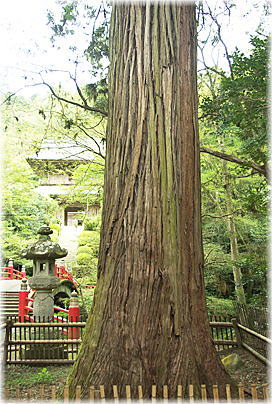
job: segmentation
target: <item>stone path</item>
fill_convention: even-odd
[[[0,291],[20,291],[21,284],[21,280],[0,280]]]

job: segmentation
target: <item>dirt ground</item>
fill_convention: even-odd
[[[269,371],[268,367],[250,353],[243,349],[237,349],[239,348],[226,351],[219,356],[222,358],[232,353],[237,353],[240,357],[243,363],[242,367],[234,371],[229,372],[233,379],[238,383],[242,383],[246,386],[250,386],[250,384],[256,384],[260,385],[263,384],[268,383],[268,371]]]
[[[62,389],[64,385],[71,366],[49,366],[45,368],[25,366],[21,366],[9,365],[4,372],[4,384],[9,386],[9,399],[15,399],[19,397],[24,400],[31,401],[41,401],[41,388],[44,389],[44,399],[51,399],[51,386],[55,384],[57,393]],[[232,353],[237,353],[241,358],[243,363],[242,367],[235,371],[231,371],[230,374],[237,384],[242,383],[249,388],[251,384],[261,385],[269,382],[268,368],[261,362],[252,355],[243,349],[234,349],[220,352],[221,358]],[[262,399],[262,391],[258,389],[258,397]]]

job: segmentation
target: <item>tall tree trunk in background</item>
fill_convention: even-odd
[[[232,265],[233,277],[234,277],[235,291],[237,302],[242,304],[246,304],[246,299],[242,281],[242,276],[241,269],[237,266],[237,262],[239,257],[239,252],[237,238],[237,232],[235,223],[233,215],[229,215],[224,219],[227,225],[230,241],[230,245]],[[232,192],[227,164],[224,160],[223,163],[223,172],[225,180],[226,204],[227,212],[231,212],[234,210],[232,200]]]
[[[110,37],[111,41],[110,94],[104,202],[98,276],[93,308],[87,323],[84,340],[78,358],[68,379],[72,398],[77,384],[81,386],[86,397],[89,384],[104,384],[108,393],[113,385],[143,385],[145,397],[150,397],[151,384],[169,384],[171,396],[176,394],[176,385],[181,384],[185,387],[190,383],[211,385],[217,383],[230,382],[212,343],[205,305],[203,275],[203,259],[200,220],[199,146],[198,139],[196,95],[196,30],[194,5],[185,4],[117,4],[113,6]]]

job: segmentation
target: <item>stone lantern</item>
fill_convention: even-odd
[[[61,247],[56,243],[51,241],[50,236],[53,232],[48,225],[44,225],[38,230],[39,240],[22,251],[22,257],[33,260],[33,275],[29,280],[29,286],[36,290],[33,309],[33,315],[43,317],[47,320],[52,319],[54,314],[54,300],[52,290],[58,286],[61,280],[54,275],[55,261],[57,259],[65,257],[68,253],[67,249]]]

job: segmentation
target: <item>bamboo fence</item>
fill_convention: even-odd
[[[58,390],[56,385],[48,386],[40,385],[39,388],[28,387],[30,388],[17,386],[15,390],[7,386],[4,387],[4,399],[7,401],[17,400],[24,401],[40,401],[51,400],[65,403],[75,401],[80,402],[82,398],[82,391],[81,386],[77,386],[74,399],[69,399],[69,386],[64,386],[61,398],[58,397]],[[225,397],[220,398],[219,389],[219,385],[212,385],[212,397],[208,398],[214,402],[223,401],[231,402],[234,399],[241,401],[251,401],[261,400],[270,401],[270,393],[268,384],[259,385],[251,384],[249,388],[239,383],[235,392],[229,384],[225,385]],[[175,390],[176,394],[170,397],[169,390],[169,386],[165,385],[161,386],[152,385],[150,389],[150,399],[152,402],[163,399],[163,401],[174,400],[181,402],[191,402],[195,400],[204,402],[208,402],[207,386],[203,384],[197,388],[191,384],[185,390],[183,385],[177,385]],[[123,386],[112,385],[112,393],[107,396],[105,392],[106,390],[104,385],[95,386],[91,385],[88,390],[88,397],[84,397],[84,400],[112,400],[116,401],[125,399],[126,401],[135,400],[140,402],[147,401],[143,396],[143,386],[139,385],[133,387],[129,385]],[[195,393],[200,391],[200,397]],[[122,396],[120,391],[124,391]]]

